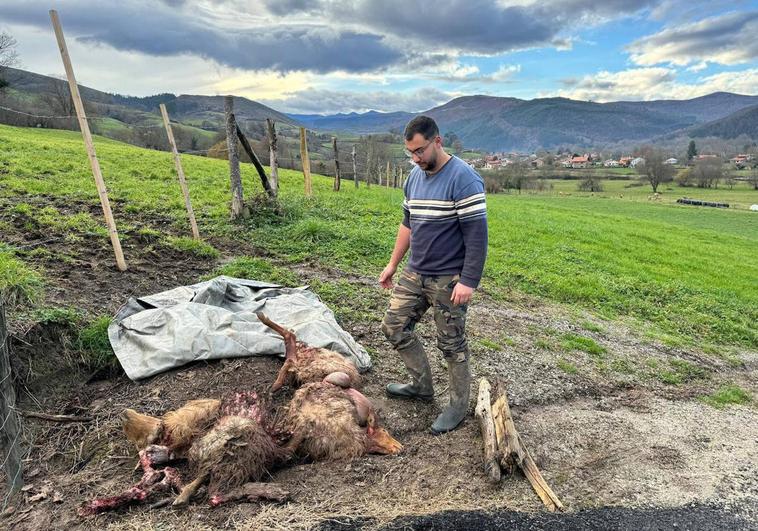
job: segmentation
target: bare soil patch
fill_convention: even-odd
[[[428,429],[447,398],[446,368],[435,344],[434,325],[429,315],[417,328],[431,358],[437,397],[432,404],[387,400],[382,391],[387,382],[406,379],[404,367],[382,336],[379,326],[387,297],[370,278],[304,264],[290,267],[304,283],[346,283],[371,293],[367,301],[344,300],[344,307],[368,308],[371,319],[342,321],[341,325],[370,351],[375,366],[366,376],[365,392],[380,408],[384,425],[406,448],[396,457],[367,456],[350,462],[300,463],[272,473],[274,480],[291,490],[293,501],[282,505],[238,504],[212,509],[200,501],[181,511],[135,507],[123,512],[81,519],[75,511],[84,500],[121,491],[134,482],[136,454],[120,432],[119,414],[127,406],[152,415],[177,407],[188,399],[222,397],[240,389],[264,391],[273,382],[281,360],[264,358],[226,360],[190,365],[135,384],[122,375],[88,381],[75,371],[49,372],[54,363],[38,366],[29,360],[62,356],[68,347],[56,333],[18,340],[20,408],[55,413],[85,413],[95,417],[94,423],[58,424],[25,418],[24,444],[31,450],[25,465],[26,490],[12,499],[3,523],[13,529],[68,528],[301,529],[354,523],[368,529],[425,515],[444,525],[445,511],[543,512],[542,505],[523,476],[509,477],[493,487],[481,470],[481,441],[472,416],[458,431],[435,438]],[[715,409],[696,398],[728,381],[758,393],[756,352],[731,352],[732,360],[695,349],[673,349],[641,338],[625,326],[520,296],[498,301],[484,291],[471,306],[469,324],[474,376],[506,379],[516,425],[549,484],[572,512],[599,507],[679,507],[689,503],[742,507],[758,503],[758,418],[754,404]],[[257,253],[237,242],[218,240],[212,242],[223,254],[218,260],[205,259],[138,239],[136,227],[124,244],[130,271],[116,271],[107,237],[89,236],[73,242],[30,231],[13,215],[9,198],[0,198],[0,219],[13,228],[2,240],[27,249],[43,246],[52,254],[40,259],[48,284],[49,302],[82,308],[92,314],[113,314],[127,298],[194,282],[232,255]],[[680,384],[666,384],[660,377],[673,360],[683,360],[703,370],[686,374]],[[567,333],[590,338],[605,350],[601,356],[561,347]],[[22,198],[26,201],[99,215],[98,206],[81,203],[63,205],[48,198]],[[176,234],[177,228],[156,214],[143,214],[136,223]],[[285,407],[290,389],[274,397],[274,407]],[[76,257],[73,262],[61,263],[63,254]],[[744,515],[755,524],[754,511]],[[577,370],[568,372],[561,359]]]

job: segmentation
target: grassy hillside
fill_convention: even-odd
[[[605,197],[544,194],[489,196],[490,250],[483,287],[496,296],[510,297],[524,292],[588,309],[602,317],[630,319],[653,334],[673,342],[758,347],[758,285],[756,214],[746,211],[689,208],[620,198],[610,194]],[[227,162],[185,155],[183,160],[202,235],[223,234],[249,242],[290,263],[314,260],[350,271],[377,276],[388,258],[400,218],[401,191],[376,187],[355,189],[348,181],[339,194],[331,192],[331,180],[316,175],[314,182],[315,199],[302,198],[302,175],[295,171],[282,171],[281,213],[257,206],[251,219],[239,224],[228,223],[229,182]],[[45,194],[98,202],[80,136],[72,132],[0,127],[0,195]],[[112,199],[125,202],[125,215],[143,210],[162,211],[184,228],[186,216],[169,153],[145,150],[98,137],[95,144]],[[246,197],[260,192],[261,185],[249,164],[242,169]],[[14,267],[23,279],[24,268],[6,247],[0,259],[0,268]],[[118,224],[129,224],[129,219],[117,219]]]

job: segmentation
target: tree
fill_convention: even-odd
[[[73,116],[75,108],[68,83],[65,81],[51,77],[49,81],[47,91],[42,94],[42,100],[45,101],[53,113],[62,116]]]
[[[690,161],[695,157],[698,155],[696,145],[694,140],[690,140],[687,150],[687,160]]]
[[[18,64],[18,54],[16,50],[17,42],[11,35],[5,32],[0,32],[0,90],[9,84],[6,73],[7,68]]]
[[[723,164],[720,158],[713,157],[697,161],[694,167],[690,169],[690,182],[693,182],[699,188],[710,188],[716,186],[723,175]]]
[[[654,193],[657,193],[658,186],[662,183],[673,181],[674,170],[673,166],[665,163],[666,157],[662,151],[651,147],[647,147],[640,150],[645,162],[637,164],[636,168],[642,179],[647,181],[651,186]]]
[[[754,190],[758,190],[758,167],[757,167],[752,170],[747,179],[747,182],[752,186]]]

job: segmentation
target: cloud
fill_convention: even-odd
[[[285,112],[303,114],[330,114],[354,112],[362,113],[372,110],[383,112],[392,112],[397,111],[416,112],[430,109],[452,99],[453,95],[434,89],[427,89],[410,92],[379,91],[367,92],[340,91],[316,88],[287,93],[282,98],[270,99],[260,99],[259,101],[276,109]]]
[[[61,3],[61,17],[68,39],[156,57],[191,55],[225,66],[250,70],[307,71],[318,73],[389,71],[445,75],[448,62],[465,55],[491,55],[537,47],[569,48],[574,37],[566,33],[611,19],[627,16],[650,6],[655,0],[548,0],[543,2],[475,0],[383,0],[200,0],[193,2],[182,0],[123,0],[114,3],[69,0]],[[3,0],[0,4],[0,19],[10,24],[20,24],[50,30],[47,12],[49,0]]]
[[[580,78],[566,79],[562,81],[567,88],[551,93],[544,93],[539,96],[560,96],[580,100],[588,100],[600,102],[632,100],[689,99],[720,91],[748,94],[758,94],[758,68],[732,72],[724,72],[699,78],[693,83],[682,83],[677,81],[676,71],[670,68],[657,67],[630,69],[617,72],[603,71]]]
[[[301,70],[323,73],[337,71],[364,72],[385,68],[403,59],[403,52],[387,43],[383,36],[374,33],[335,28],[327,24],[260,24],[254,27],[242,24],[226,27],[215,25],[201,14],[193,14],[194,7],[176,1],[171,5],[132,0],[112,5],[79,1],[68,2],[61,19],[68,38],[95,45],[106,45],[121,51],[138,52],[153,56],[174,56],[189,54],[214,61],[220,65],[253,70],[273,69],[282,72]],[[46,5],[39,1],[23,2],[12,1],[0,4],[0,18],[12,23],[30,25],[42,28],[51,28],[46,14]]]
[[[679,66],[686,66],[693,63],[709,62],[730,65],[748,62],[758,57],[758,11],[750,12],[733,12],[691,23],[665,29],[661,32],[636,40],[625,48],[631,53],[631,60],[638,65],[649,66],[666,63]]]

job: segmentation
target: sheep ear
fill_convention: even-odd
[[[278,374],[276,381],[272,385],[270,391],[274,392],[280,389],[285,383],[289,375],[289,371],[293,365],[293,361],[290,359],[286,359]]]

